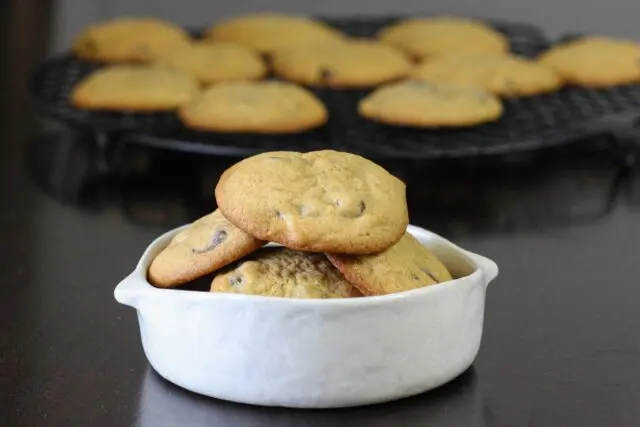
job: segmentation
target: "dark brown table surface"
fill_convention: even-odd
[[[372,407],[325,411],[306,411],[250,407],[197,396],[165,382],[148,366],[140,345],[135,312],[112,299],[113,287],[131,270],[144,247],[163,230],[213,209],[211,190],[217,173],[227,162],[207,162],[160,152],[129,151],[126,172],[76,191],[73,184],[86,161],[85,141],[53,137],[6,145],[0,160],[0,275],[2,282],[0,289],[0,424],[12,426],[171,426],[186,425],[263,426],[268,425],[489,426],[636,426],[640,415],[640,289],[639,282],[640,200],[634,175],[621,179],[609,156],[599,152],[555,153],[537,161],[527,158],[474,163],[467,162],[388,165],[409,181],[412,222],[436,230],[466,247],[495,259],[501,267],[501,276],[489,287],[483,344],[473,368],[447,386],[413,398]],[[199,179],[203,170],[209,178]]]
[[[616,162],[602,147],[582,143],[579,150],[549,152],[542,156],[518,156],[474,162],[402,162],[386,165],[409,182],[412,222],[437,231],[463,246],[495,259],[501,267],[500,277],[489,287],[483,342],[477,360],[465,374],[442,388],[402,401],[362,408],[310,411],[245,406],[194,395],[164,381],[149,366],[141,348],[135,311],[114,302],[113,287],[128,273],[149,241],[169,227],[195,218],[214,207],[211,193],[217,174],[229,161],[207,161],[169,153],[129,150],[120,173],[100,180],[81,180],[90,164],[90,146],[85,138],[62,135],[36,138],[34,113],[25,98],[16,96],[1,116],[0,177],[0,426],[352,426],[530,426],[637,426],[640,421],[640,185],[635,173],[622,177]],[[23,82],[19,71],[8,89]]]

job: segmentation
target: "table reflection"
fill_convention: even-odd
[[[618,199],[622,174],[613,155],[595,141],[581,146],[524,155],[436,161],[377,161],[407,183],[407,194],[412,222],[453,238],[463,235],[525,232],[542,228],[559,228],[596,221],[609,214]],[[213,189],[222,171],[238,160],[233,158],[215,158],[137,147],[125,147],[119,154],[120,160],[110,168],[99,167],[98,148],[88,137],[78,134],[62,133],[32,141],[27,159],[32,177],[40,187],[53,197],[81,208],[117,206],[127,219],[138,225],[171,228],[193,220],[215,209]]]
[[[279,426],[313,427],[365,425],[371,427],[429,426],[436,425],[467,426],[484,426],[487,413],[483,408],[483,399],[481,381],[473,367],[451,382],[439,388],[417,396],[393,402],[371,406],[325,410],[308,410],[262,407],[239,404],[214,399],[192,393],[178,387],[161,378],[150,366],[145,375],[139,402],[139,414],[137,427],[172,427],[180,425],[199,426],[227,426],[250,427]]]

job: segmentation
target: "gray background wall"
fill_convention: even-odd
[[[422,0],[228,0],[223,2],[211,0],[57,0],[58,5],[54,22],[51,47],[53,51],[65,50],[75,35],[89,23],[118,16],[147,14],[166,19],[185,25],[202,25],[224,17],[239,13],[266,10],[315,14],[407,14],[423,12],[482,16],[492,18],[530,22],[544,28],[553,37],[566,32],[584,32],[640,38],[640,27],[637,22],[640,17],[640,0]]]

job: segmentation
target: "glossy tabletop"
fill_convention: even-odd
[[[150,427],[179,426],[387,426],[472,427],[637,426],[640,419],[640,185],[637,173],[620,169],[621,159],[608,153],[607,144],[577,143],[572,150],[550,152],[537,156],[514,156],[479,161],[382,163],[408,182],[411,222],[444,235],[462,246],[498,261],[501,276],[489,287],[482,346],[474,365],[456,380],[436,390],[409,399],[368,407],[319,411],[253,407],[198,396],[165,382],[149,367],[141,347],[135,311],[114,302],[113,287],[132,270],[142,251],[155,236],[171,227],[192,220],[214,208],[212,190],[220,171],[233,160],[207,160],[166,152],[128,149],[117,173],[106,177],[92,174],[92,146],[86,136],[63,133],[39,138],[33,110],[25,101],[2,114],[4,137],[0,144],[0,426],[127,426]]]
[[[121,173],[100,180],[80,179],[90,158],[85,140],[63,135],[6,146],[1,161],[0,260],[0,317],[3,329],[0,341],[0,406],[9,426],[129,425],[142,426],[206,425],[253,426],[273,425],[480,426],[634,426],[640,417],[640,343],[639,284],[640,201],[634,174],[622,176],[610,157],[598,149],[550,154],[542,158],[520,157],[479,162],[387,164],[409,183],[412,222],[440,233],[467,248],[497,260],[502,274],[489,288],[483,342],[475,365],[458,379],[439,389],[410,399],[369,407],[337,410],[307,411],[252,407],[196,396],[164,381],[149,367],[141,348],[135,311],[113,301],[113,287],[130,272],[144,247],[161,232],[215,208],[211,192],[218,174],[230,161],[208,161],[166,153],[129,150]]]

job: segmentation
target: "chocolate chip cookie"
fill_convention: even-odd
[[[226,81],[248,81],[260,79],[266,75],[268,69],[259,54],[242,46],[225,43],[194,43],[188,47],[170,51],[158,57],[155,62],[167,66],[184,71],[198,79],[201,83],[206,85]]]
[[[145,65],[116,64],[99,69],[82,80],[72,89],[71,98],[71,103],[78,108],[94,110],[131,111],[142,111],[146,112],[174,110],[191,99],[200,92],[198,81],[183,71]]]
[[[499,98],[485,90],[471,87],[438,83],[429,83],[417,81],[408,81],[381,86],[359,102],[358,111],[364,117],[377,122],[390,125],[428,128],[439,127],[459,127],[476,125],[498,119],[503,114],[503,105]]]
[[[399,79],[406,76],[409,72],[412,66],[408,58],[400,51],[390,46],[372,40],[356,39],[339,43],[327,43],[320,45],[307,46],[307,45],[276,51],[272,59],[272,67],[275,73],[286,79],[307,85],[348,88],[368,87]]]
[[[328,115],[326,108],[311,92],[299,86],[284,82],[269,81],[267,82],[226,82],[217,84],[207,89],[200,95],[195,97],[179,110],[179,117],[186,126],[193,129],[204,131],[231,133],[278,134],[301,132],[321,126],[327,121]]]
[[[588,37],[556,46],[545,52],[539,58],[540,64],[556,71],[569,83],[579,85],[593,87],[601,87],[631,83],[640,81],[640,45],[637,41],[600,37]]]
[[[226,220],[220,211],[216,210],[211,214],[199,219],[183,230],[176,234],[167,247],[160,252],[151,263],[148,274],[150,282],[156,286],[165,288],[178,286],[217,270],[264,246],[266,242],[256,239],[234,226]]]
[[[384,29],[377,35],[382,42],[388,43],[404,51],[408,54],[416,58],[422,59],[442,54],[469,52],[503,53],[508,51],[509,45],[505,36],[491,27],[479,21],[470,19],[449,17],[414,18],[405,20]]]
[[[559,88],[563,82],[559,75],[553,70],[534,61],[512,55],[485,53],[454,53],[452,54],[445,54],[425,61],[416,68],[413,74],[414,78],[426,82],[452,84],[478,88],[486,90],[497,95],[510,96],[524,96],[553,91]]]
[[[152,18],[121,18],[89,26],[76,39],[73,46],[74,53],[80,58],[91,61],[104,62],[145,62],[153,60],[157,55],[173,50],[187,47],[191,41],[187,33],[181,28],[173,24]]]
[[[410,234],[406,233],[399,242],[390,248],[378,254],[359,256],[353,256],[329,254],[327,256],[330,260],[346,278],[364,294],[369,296],[390,294],[423,287],[452,280],[450,273],[436,256]]]
[[[323,254],[302,252],[283,248],[271,247],[260,250],[226,271],[218,274],[213,280],[211,287],[211,292],[222,292],[293,298],[345,298],[361,295],[359,291],[351,285],[329,261]]]
[[[235,43],[251,48],[265,54],[269,54],[284,47],[329,41],[330,42],[344,37],[340,32],[317,20],[301,15],[270,12],[263,12],[234,17],[219,23],[208,30],[205,37],[210,40]]]
[[[307,251],[354,254],[363,254],[379,252],[391,246],[401,238],[408,224],[408,214],[404,183],[376,164],[358,155],[328,150],[304,153],[294,152],[267,152],[242,160],[224,172],[214,191],[219,208],[230,221],[243,230],[259,239],[276,242],[290,248]]]

